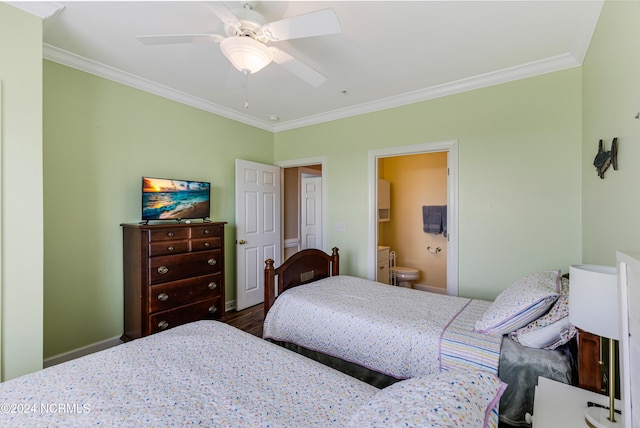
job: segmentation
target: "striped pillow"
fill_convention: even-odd
[[[475,331],[493,335],[500,335],[507,334],[524,326],[546,313],[558,298],[560,287],[560,270],[548,270],[527,275],[514,283],[501,293],[499,295],[483,315],[482,319],[476,322]]]

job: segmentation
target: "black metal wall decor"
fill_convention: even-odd
[[[617,154],[618,152],[618,141],[617,137],[613,139],[610,151],[605,151],[603,145],[603,140],[599,140],[598,152],[595,158],[593,163],[597,171],[598,175],[601,179],[604,179],[604,174],[611,164],[614,170],[618,170]]]

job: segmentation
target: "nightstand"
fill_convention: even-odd
[[[608,406],[608,397],[600,394],[552,380],[539,376],[537,385],[535,389],[534,410],[532,428],[553,428],[557,427],[568,428],[583,428],[587,427],[584,416],[587,406],[587,400],[602,405]],[[620,401],[616,399],[616,409],[622,409]]]

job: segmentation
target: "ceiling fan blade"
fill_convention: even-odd
[[[236,27],[240,26],[240,22],[238,18],[220,1],[207,2],[208,7],[224,24]]]
[[[274,56],[273,61],[312,86],[317,87],[321,86],[328,78],[312,68],[283,51],[275,48],[271,48],[274,52]]]
[[[300,38],[318,36],[340,33],[341,27],[336,14],[331,8],[325,9],[272,22],[267,24],[262,27],[264,33],[273,41],[279,41]]]
[[[179,43],[219,43],[224,37],[217,34],[175,34],[173,35],[153,35],[137,36],[136,38],[142,43],[146,45],[178,44]]]

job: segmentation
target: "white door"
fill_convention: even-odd
[[[301,249],[312,248],[322,249],[322,178],[319,176],[303,176],[301,182]]]
[[[281,253],[280,210],[281,204],[280,181],[280,167],[236,159],[236,258],[237,262],[236,283],[236,309],[240,310],[264,302],[264,263],[266,259],[274,259],[276,268],[281,262]]]

